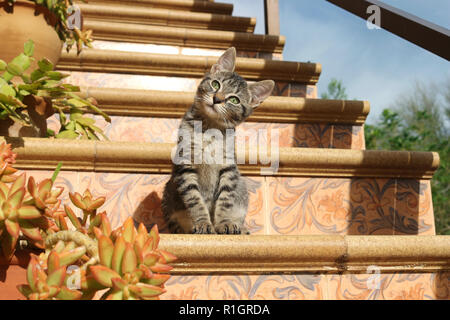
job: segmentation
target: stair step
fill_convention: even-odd
[[[280,148],[278,173],[261,172],[262,164],[249,164],[248,159],[240,168],[247,182],[249,193],[249,207],[246,224],[252,234],[281,235],[418,235],[434,235],[434,220],[431,193],[430,179],[439,164],[439,158],[436,153],[292,148]],[[106,210],[114,228],[131,216],[138,222],[142,222],[149,226],[156,222],[163,232],[167,228],[161,213],[161,200],[163,188],[169,177],[173,144],[79,141],[24,138],[0,138],[0,142],[6,140],[18,154],[15,167],[24,170],[38,181],[50,177],[57,164],[62,161],[63,166],[55,185],[64,188],[63,202],[68,203],[68,192],[83,192],[88,187],[96,196],[105,196],[107,201],[100,210]]]
[[[83,13],[84,23],[91,20],[96,20],[143,25],[159,25],[203,29],[222,30],[244,32],[253,32],[256,24],[256,18],[236,17],[222,14],[200,13],[167,9],[155,8],[129,7],[129,5],[105,4],[84,4],[82,3],[78,5]]]
[[[117,4],[131,6],[135,7],[154,8],[162,8],[186,11],[199,12],[206,12],[211,13],[231,15],[233,10],[233,5],[226,3],[213,2],[198,0],[89,0],[89,4]],[[78,1],[78,5],[83,2]]]
[[[148,75],[156,75],[199,78],[203,76],[219,58],[215,57],[168,55],[131,52],[107,50],[84,49],[78,57],[75,50],[63,52],[57,67],[60,70],[91,72],[101,72],[135,74]],[[248,80],[256,80],[271,79],[277,81],[300,82],[302,83],[313,84],[317,83],[321,72],[321,65],[316,63],[306,63],[245,58],[237,58],[236,63],[236,71],[243,77]]]
[[[363,125],[371,106],[368,101],[311,99],[287,97],[278,97],[272,96],[262,103],[249,118],[248,121],[278,123],[330,123]],[[130,117],[128,116],[174,118],[180,119],[192,104],[195,96],[195,92],[185,92],[163,91],[89,87],[83,89],[83,97],[89,96],[95,98],[101,107],[109,115]]]
[[[212,30],[194,29],[178,27],[165,26],[143,25],[116,22],[93,20],[86,20],[84,23],[84,28],[93,30],[96,40],[103,40],[127,42],[148,43],[154,44],[173,45],[188,47],[218,49],[226,49],[234,45],[238,51],[280,53],[284,50],[285,36],[262,35],[258,35],[250,33],[228,31]]]
[[[342,272],[359,273],[367,273],[369,266],[377,266],[380,273],[403,272],[419,273],[434,272],[450,272],[450,236],[350,236],[346,235],[324,236],[283,236],[265,235],[235,236],[231,237],[220,235],[185,235],[161,234],[161,249],[172,253],[178,258],[171,273],[175,275],[187,274],[194,275],[208,275],[212,273],[229,274],[264,274],[268,273],[287,274],[306,272],[313,272],[331,274],[342,274]],[[192,250],[186,250],[187,246]]]
[[[171,173],[171,154],[174,144],[160,143],[117,142],[103,141],[67,140],[63,139],[59,140],[32,138],[0,138],[0,143],[4,141],[10,143],[19,156],[15,167],[21,169],[53,170],[61,160],[64,164],[64,170],[131,173]],[[430,179],[439,165],[439,154],[431,152],[339,150],[335,149],[293,148],[279,148],[279,168],[274,176],[357,177],[400,178]],[[241,172],[246,175],[262,175],[261,168],[269,168],[269,165],[249,164],[249,153],[256,150],[246,148],[245,154],[236,153],[245,157],[245,164],[240,165]]]

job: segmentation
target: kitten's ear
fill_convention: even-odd
[[[253,108],[255,108],[259,106],[264,100],[270,96],[274,88],[275,84],[275,82],[271,80],[265,80],[263,81],[257,82],[249,85],[249,89],[251,94],[251,104]]]
[[[210,73],[213,74],[221,71],[230,72],[234,72],[235,67],[236,55],[236,50],[233,46],[225,51],[219,59],[217,63],[212,66]]]

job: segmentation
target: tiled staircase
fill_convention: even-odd
[[[85,27],[94,29],[94,49],[86,49],[78,57],[75,52],[63,53],[58,69],[72,72],[67,81],[83,87],[83,93],[95,98],[113,120],[109,126],[96,116],[111,142],[96,142],[35,139],[8,139],[18,153],[17,166],[39,178],[48,177],[58,162],[63,160],[63,169],[56,184],[65,188],[65,200],[69,191],[83,192],[87,187],[96,195],[107,196],[104,207],[115,227],[131,215],[137,221],[149,225],[156,223],[165,231],[160,208],[162,191],[170,172],[170,154],[180,117],[192,102],[193,93],[201,78],[227,47],[234,46],[238,51],[237,72],[250,81],[272,79],[277,83],[274,93],[239,129],[242,133],[257,134],[258,129],[279,130],[280,168],[275,175],[260,175],[261,164],[241,166],[241,170],[247,177],[251,199],[246,222],[252,234],[248,236],[192,236],[163,235],[161,245],[180,257],[173,276],[167,285],[166,299],[404,299],[450,299],[449,275],[450,244],[448,238],[435,236],[430,180],[440,161],[437,153],[365,151],[363,124],[369,111],[369,102],[318,100],[316,86],[321,70],[320,64],[284,61],[282,55],[285,37],[252,34],[256,19],[232,17],[232,5],[199,0],[90,0],[88,4],[81,4]],[[371,285],[369,265],[378,265],[381,271],[378,285]],[[50,119],[51,126],[57,127],[57,119]]]

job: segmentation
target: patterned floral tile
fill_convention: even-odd
[[[173,276],[166,284],[166,288],[167,292],[161,296],[161,299],[168,299],[205,300],[209,299],[228,300],[262,300],[266,299],[281,300],[316,300],[325,299],[327,292],[325,276],[320,275],[302,274],[297,275],[232,275],[226,276],[222,275],[206,276]]]
[[[331,148],[332,132],[332,125],[328,124],[296,124],[294,130],[294,140],[292,146],[297,147],[323,148]]]
[[[292,97],[306,97],[307,95],[307,89],[305,84],[299,83],[290,83],[290,89],[289,96]]]
[[[265,214],[267,205],[265,199],[265,177],[245,177],[249,194],[249,201],[248,210],[245,223],[251,234],[265,234],[265,230],[266,222],[265,220],[266,216]]]
[[[384,234],[393,234],[394,224],[393,212],[395,207],[394,195],[395,187],[395,180],[382,179],[308,178],[277,178],[267,177],[269,205],[267,213],[269,214],[269,234],[353,234],[357,235]]]
[[[352,213],[352,217],[347,234],[384,235],[392,235],[394,229],[395,193],[396,183],[395,179],[369,179],[352,179],[349,199],[351,203]]]
[[[317,87],[316,85],[307,85],[306,90],[306,98],[315,99],[317,99],[318,98]]]
[[[449,288],[449,274],[442,273],[430,274],[420,274],[416,273],[412,274],[395,273],[393,274],[355,274],[333,275],[327,275],[328,281],[328,295],[329,299],[335,300],[413,300],[450,299]]]
[[[331,148],[344,149],[359,149],[357,150],[365,149],[365,144],[364,131],[362,126],[344,125],[333,125],[332,145]]]
[[[423,181],[411,179],[397,179],[397,191],[395,195],[396,199],[395,224],[395,234],[402,235],[409,234],[434,235],[435,233],[434,218],[431,193],[430,181],[423,180]]]
[[[169,91],[185,91],[192,92],[196,90],[200,79],[174,77],[154,76],[142,75],[105,73],[72,71],[66,81],[71,84],[83,87],[100,87],[132,89],[154,90]]]

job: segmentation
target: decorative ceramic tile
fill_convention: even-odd
[[[356,149],[361,150],[365,148],[365,144],[364,131],[362,126],[350,125],[333,125],[332,148],[343,149]]]
[[[143,75],[123,74],[84,72],[72,71],[66,81],[71,84],[83,87],[91,87],[135,89],[151,90],[172,91],[185,91],[192,92],[196,90],[200,79],[173,77],[153,76]]]
[[[265,226],[266,224],[265,219],[266,215],[265,214],[266,210],[265,191],[264,177],[246,177],[247,188],[249,193],[249,201],[248,210],[245,223],[251,234],[265,234]]]
[[[349,198],[352,208],[352,217],[347,234],[381,235],[392,235],[394,231],[395,193],[396,183],[396,179],[374,179],[366,178],[364,179],[352,179]]]
[[[450,299],[449,288],[449,274],[442,273],[430,274],[420,274],[416,273],[412,274],[396,273],[394,274],[356,274],[334,275],[328,275],[328,295],[329,299],[346,300],[419,300],[442,299]]]
[[[94,49],[111,50],[133,52],[153,53],[160,54],[181,54],[181,49],[179,46],[161,45],[150,44],[134,43],[107,41],[95,40],[92,44]]]
[[[317,86],[315,85],[307,85],[306,92],[306,98],[314,98],[314,99],[318,98],[317,90]]]
[[[292,82],[294,83],[290,83],[290,91],[289,96],[292,97],[306,97],[307,95],[306,85],[301,83],[296,83]]]
[[[411,179],[398,179],[397,182],[396,202],[395,221],[395,235],[408,234],[435,235],[434,218],[431,195],[430,181],[423,180],[423,181]]]
[[[277,178],[267,177],[269,205],[268,209],[269,219],[269,234],[352,234],[359,235],[382,234],[393,234],[394,222],[393,212],[395,207],[394,195],[395,187],[395,180],[380,179],[310,178]]]
[[[273,96],[283,96],[288,97],[289,95],[290,84],[287,82],[276,81],[275,87],[272,93]]]
[[[331,148],[332,132],[332,125],[328,124],[295,124],[294,135],[294,142],[292,146],[297,147],[323,148]]]
[[[301,274],[299,275],[253,275],[251,276],[241,275],[187,276],[172,276],[170,280],[166,283],[166,288],[167,292],[160,297],[162,299],[208,300],[206,299],[227,300],[262,300],[266,299],[281,300],[313,300],[326,299],[326,280],[324,275]]]

